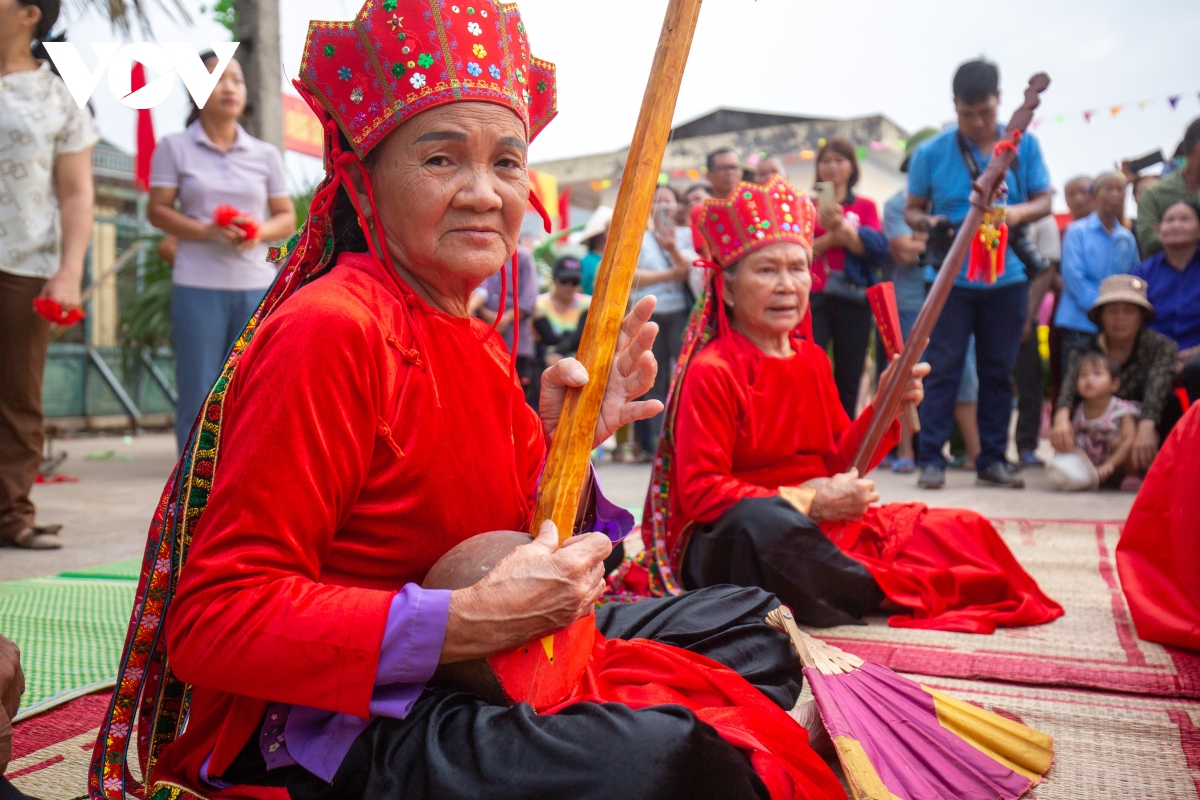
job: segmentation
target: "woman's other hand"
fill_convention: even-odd
[[[623,425],[636,420],[647,419],[662,411],[664,405],[658,400],[637,401],[653,386],[658,366],[650,349],[658,330],[657,324],[649,321],[655,305],[653,296],[641,300],[627,316],[621,326],[617,347],[596,427],[593,446],[601,444]],[[576,358],[564,358],[543,372],[539,409],[546,437],[552,438],[562,412],[567,388],[584,386],[589,379],[586,369]]]
[[[859,478],[857,468],[852,468],[847,472],[836,475],[817,491],[814,495],[810,516],[816,522],[851,520],[860,520],[870,505],[880,499],[872,480]]]
[[[241,229],[232,224],[226,225],[219,225],[215,223],[207,223],[205,227],[206,234],[204,238],[212,241],[223,242],[235,246],[239,245],[246,237]]]
[[[592,612],[593,604],[605,591],[603,561],[612,551],[611,541],[601,533],[590,533],[572,537],[559,546],[557,529],[553,522],[546,520],[534,542],[514,548],[480,581],[469,588],[452,591],[449,616],[440,662],[445,663],[484,656],[510,649],[553,631],[561,629]]]
[[[1055,412],[1050,434],[1051,443],[1058,453],[1070,453],[1075,449],[1074,432],[1070,419],[1070,409],[1064,408],[1059,408]],[[1137,445],[1135,441],[1134,453],[1137,454]]]
[[[1140,420],[1137,429],[1129,462],[1132,473],[1143,473],[1149,468],[1157,454],[1159,447],[1159,439],[1156,424],[1151,420]]]
[[[910,402],[919,405],[923,400],[924,395],[923,384],[923,378],[929,375],[932,366],[925,362],[921,362],[913,366],[911,375],[902,398],[902,403]],[[872,406],[877,407],[880,398],[879,393],[891,378],[891,374],[897,361],[893,359],[892,363],[885,369],[878,382],[878,389],[872,401]]]

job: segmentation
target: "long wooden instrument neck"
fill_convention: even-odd
[[[558,527],[560,542],[571,536],[588,467],[596,427],[628,300],[676,103],[702,0],[670,0],[619,191],[608,239],[577,356],[591,376],[584,388],[568,390],[566,400],[547,458],[531,528],[536,533],[545,519],[552,519]]]

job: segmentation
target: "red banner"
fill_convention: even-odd
[[[284,94],[283,99],[284,144],[286,149],[303,154],[320,158],[323,154],[323,132],[319,120],[302,98]]]

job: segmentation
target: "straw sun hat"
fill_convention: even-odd
[[[1088,317],[1094,324],[1099,324],[1102,306],[1114,302],[1126,302],[1137,306],[1143,310],[1144,321],[1148,322],[1155,317],[1155,310],[1147,298],[1147,283],[1141,278],[1126,274],[1109,276],[1101,283],[1098,295],[1088,312]]]

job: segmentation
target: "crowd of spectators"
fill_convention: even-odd
[[[968,277],[968,262],[956,266],[959,275],[924,356],[933,367],[921,409],[921,433],[903,430],[901,442],[885,463],[898,473],[919,472],[919,486],[941,488],[950,465],[974,470],[981,485],[1021,489],[1023,469],[1045,467],[1038,443],[1047,435],[1056,453],[1085,455],[1105,485],[1135,488],[1182,411],[1200,395],[1200,217],[1200,119],[1189,126],[1175,156],[1158,175],[1122,168],[1071,178],[1062,186],[1067,213],[1051,215],[1052,182],[1035,135],[1025,135],[1006,181],[1006,211],[1010,237],[1003,270],[991,282]],[[811,308],[814,339],[829,350],[843,407],[854,416],[871,360],[882,370],[864,290],[879,279],[894,283],[902,332],[907,338],[968,203],[972,183],[985,167],[1004,129],[998,120],[999,72],[994,64],[978,59],[961,66],[953,79],[955,125],[921,130],[908,139],[901,167],[909,183],[884,202],[882,217],[874,200],[855,192],[860,176],[857,147],[841,138],[825,141],[816,155],[812,195],[818,207]],[[635,295],[658,297],[660,385],[650,396],[663,399],[690,305],[702,289],[699,270],[686,268],[691,258],[709,256],[694,223],[705,198],[729,196],[739,179],[763,182],[787,172],[783,160],[766,154],[748,167],[730,147],[708,155],[705,180],[678,192],[660,186],[636,271]],[[654,419],[618,448],[617,458],[651,459],[660,422]],[[612,210],[601,207],[581,237],[597,264]],[[584,265],[583,289],[590,293],[595,272]],[[1102,428],[1112,440],[1108,448],[1095,446]],[[1138,213],[1125,213],[1131,194]]]

